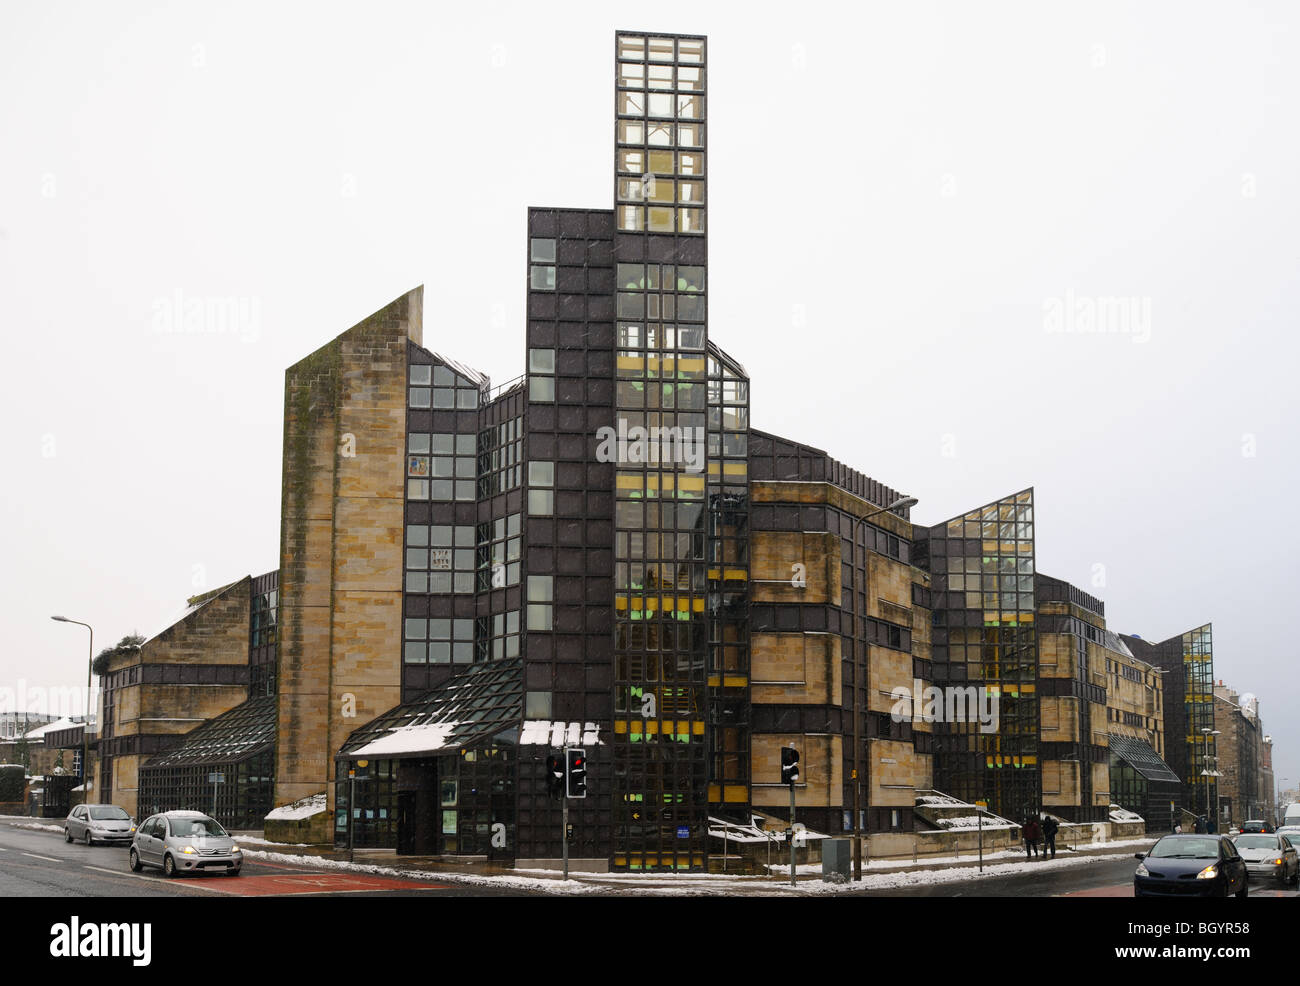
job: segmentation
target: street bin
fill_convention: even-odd
[[[822,841],[822,859],[823,881],[835,883],[847,882],[850,877],[852,863],[851,840],[845,839],[827,839]]]

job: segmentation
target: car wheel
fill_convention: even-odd
[[[142,865],[136,850],[134,847],[130,850],[129,857],[129,865],[132,872],[140,872]]]
[[[73,842],[73,838],[71,834],[70,829],[65,827],[65,842],[69,844]]]
[[[173,857],[169,854],[164,855],[163,868],[164,875],[170,878],[177,875],[175,863]]]
[[[91,830],[87,829],[83,837],[84,844],[88,847],[92,846],[93,842],[90,831]]]
[[[1243,880],[1242,882],[1241,889],[1237,892],[1236,897],[1241,898],[1248,898],[1248,892],[1249,880]]]
[[[226,875],[230,877],[236,877],[240,875],[240,867],[227,868]]]

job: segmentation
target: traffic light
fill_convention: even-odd
[[[547,757],[546,773],[548,793],[553,797],[562,797],[565,789],[565,764],[563,756],[552,754]]]
[[[586,786],[586,777],[587,763],[584,749],[567,749],[566,790],[568,798],[583,798],[587,797]]]
[[[799,778],[799,753],[793,746],[782,748],[781,777],[782,783],[793,786]]]

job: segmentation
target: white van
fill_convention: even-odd
[[[1288,826],[1295,825],[1300,826],[1300,802],[1294,802],[1286,808],[1283,824]]]

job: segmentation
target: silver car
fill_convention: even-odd
[[[218,869],[230,876],[238,876],[242,865],[243,853],[218,822],[203,813],[195,811],[170,811],[150,816],[137,828],[129,854],[129,863],[132,870],[137,872],[145,865],[160,867],[168,878],[184,872],[196,872],[208,869]]]
[[[119,806],[98,804],[84,805],[74,807],[66,819],[64,831],[66,843],[81,839],[87,847],[97,842],[126,844],[132,841],[134,830],[131,816]]]
[[[1263,878],[1275,879],[1284,885],[1300,881],[1300,855],[1287,836],[1270,833],[1243,833],[1234,838],[1237,850],[1246,863],[1249,877],[1253,880]]]

